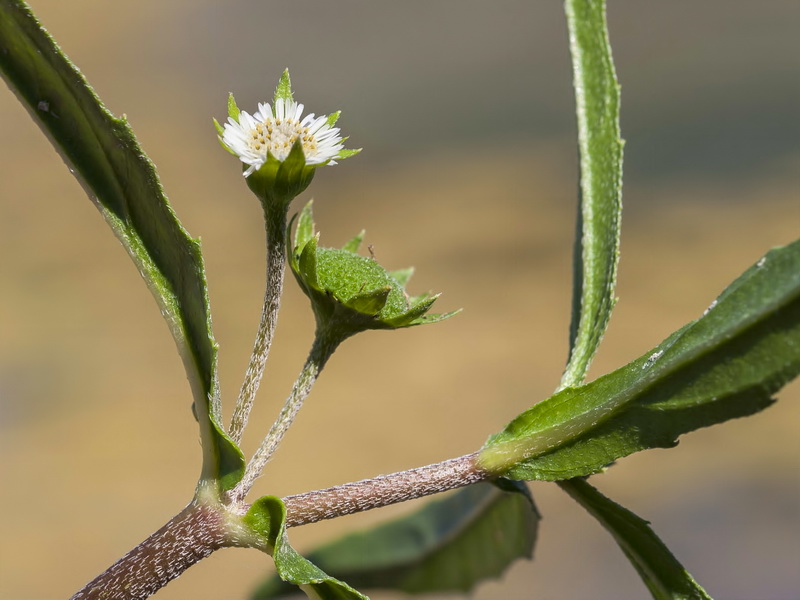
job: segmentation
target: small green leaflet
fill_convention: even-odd
[[[308,558],[327,572],[361,588],[399,590],[407,593],[450,592],[467,592],[483,580],[500,576],[515,559],[532,556],[540,517],[524,484],[503,480],[504,489],[487,483],[473,485],[453,493],[446,498],[428,503],[421,510],[369,530],[348,535],[311,553]],[[264,583],[253,596],[253,600],[266,600],[291,593],[293,588],[274,578]]]
[[[281,499],[273,496],[265,496],[255,502],[243,519],[244,524],[264,539],[273,558],[278,574],[283,581],[298,587],[312,600],[369,600],[367,596],[363,595],[344,583],[327,575],[320,569],[296,552],[288,542],[285,523],[286,517],[286,509]]]

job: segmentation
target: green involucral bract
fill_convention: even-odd
[[[286,509],[281,499],[273,496],[265,496],[256,501],[243,518],[244,524],[261,539],[261,545],[266,544],[267,548],[261,548],[272,555],[278,575],[283,581],[298,586],[313,600],[369,600],[367,596],[360,593],[346,584],[328,575],[294,550],[288,540],[285,523],[286,517]]]
[[[378,264],[374,259],[356,254],[363,237],[363,232],[351,240],[341,249],[318,247],[318,236],[314,232],[312,209],[310,201],[299,216],[295,233],[295,243],[289,259],[291,268],[301,287],[311,301],[319,329],[341,339],[368,329],[394,329],[441,321],[454,315],[459,311],[443,314],[426,314],[438,297],[426,294],[409,298],[404,287],[411,274],[411,268],[391,273]]]
[[[267,162],[246,179],[247,184],[251,191],[258,197],[265,209],[273,207],[278,210],[287,211],[290,203],[310,185],[315,173],[315,166],[310,166],[306,164],[301,144],[298,140],[293,145],[288,157],[283,161],[277,160],[271,153],[268,157]]]

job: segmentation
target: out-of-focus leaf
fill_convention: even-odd
[[[566,0],[565,5],[568,25],[576,102],[580,165],[580,199],[575,240],[573,306],[570,333],[570,358],[561,383],[562,387],[575,386],[582,382],[607,326],[615,301],[614,291],[618,264],[621,209],[622,169],[622,143],[619,125],[620,91],[615,72],[607,32],[604,0]]]
[[[583,479],[574,479],[558,483],[564,490],[603,525],[614,538],[626,556],[631,562],[656,600],[711,600],[710,596],[696,582],[658,537],[646,521],[606,497]]]
[[[162,189],[154,166],[142,150],[126,120],[114,117],[105,107],[77,69],[65,56],[35,18],[26,4],[19,0],[0,0],[0,68],[6,81],[59,152],[128,253],[153,294],[172,333],[184,362],[194,395],[194,412],[199,421],[204,452],[202,480],[217,480],[223,489],[230,489],[242,475],[244,463],[240,450],[222,431],[216,372],[216,346],[211,329],[210,313],[200,243],[189,236],[175,216]]]
[[[585,386],[565,389],[521,414],[487,443],[480,456],[481,466],[516,479],[560,480],[596,473],[618,458],[647,448],[675,446],[678,435],[706,426],[758,412],[773,402],[771,396],[800,372],[800,241],[772,250],[732,283],[698,320],[682,328],[645,356]]]
[[[445,499],[431,502],[419,511],[369,530],[348,535],[311,553],[308,558],[329,573],[361,588],[393,589],[410,593],[470,591],[480,581],[498,576],[515,560],[522,557],[531,558],[540,517],[524,484],[506,481],[504,491],[490,484],[479,484],[462,489]],[[293,589],[274,577],[261,586],[253,596],[253,600],[265,600],[290,593]]]
[[[291,589],[296,590],[298,586],[312,600],[369,600],[366,596],[358,592],[348,585],[328,575],[294,550],[288,541],[285,524],[286,516],[286,509],[281,499],[273,496],[265,496],[255,502],[243,519],[244,523],[254,532],[263,538],[267,545],[266,550],[272,555],[278,574],[282,581],[292,584]]]

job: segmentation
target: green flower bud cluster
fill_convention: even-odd
[[[391,272],[386,270],[373,258],[362,256],[357,253],[363,239],[363,231],[341,248],[325,248],[318,245],[319,235],[315,234],[311,201],[297,219],[294,244],[288,259],[291,269],[304,292],[310,299],[319,330],[328,332],[342,339],[367,329],[395,329],[437,322],[455,315],[458,311],[442,314],[427,314],[439,295],[424,294],[410,298],[404,288],[413,272],[412,268]]]

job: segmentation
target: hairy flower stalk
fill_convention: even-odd
[[[495,477],[492,473],[480,467],[477,460],[478,452],[439,463],[314,491],[282,498],[287,510],[287,527],[299,526],[337,517],[382,507],[473,484]]]
[[[311,302],[317,324],[314,343],[304,366],[278,417],[247,466],[243,477],[229,495],[230,502],[240,504],[258,478],[290,427],[326,363],[342,341],[358,333],[372,329],[396,329],[445,320],[454,314],[436,315],[427,314],[437,297],[426,294],[415,298],[409,297],[404,288],[413,270],[407,269],[391,274],[373,260],[356,254],[364,233],[358,235],[341,249],[322,248],[318,246],[314,227],[311,203],[309,202],[297,218],[294,243],[289,262],[294,275]]]
[[[215,122],[222,146],[241,161],[248,186],[260,200],[264,211],[267,240],[267,264],[266,287],[260,322],[253,349],[229,427],[229,436],[238,444],[245,428],[262,378],[275,330],[283,287],[286,251],[286,218],[291,201],[309,186],[317,166],[337,164],[334,159],[342,159],[356,154],[359,150],[346,150],[339,129],[333,127],[340,113],[317,117],[313,113],[303,116],[304,106],[293,99],[289,74],[286,70],[277,85],[273,103],[261,103],[253,115],[239,109],[232,95],[228,103],[228,122],[223,126]]]
[[[335,350],[344,338],[335,336],[323,335],[318,334],[307,359],[297,379],[276,420],[247,465],[243,478],[229,494],[231,501],[236,504],[241,503],[269,461],[291,425],[325,365]]]
[[[265,368],[277,323],[284,281],[286,248],[286,211],[265,211],[265,225],[267,242],[266,285],[260,321],[253,348],[229,427],[229,434],[235,443],[239,443],[248,420]]]
[[[249,505],[243,503],[236,506],[235,513],[221,505],[203,503],[195,500],[175,517],[76,593],[70,600],[143,600],[151,596],[190,567],[219,549],[231,547],[259,547],[259,540],[253,538],[242,525],[240,514],[248,511]],[[283,498],[287,511],[286,527],[295,527],[415,499],[492,479],[496,476],[481,468],[476,460],[478,452],[434,464]]]

